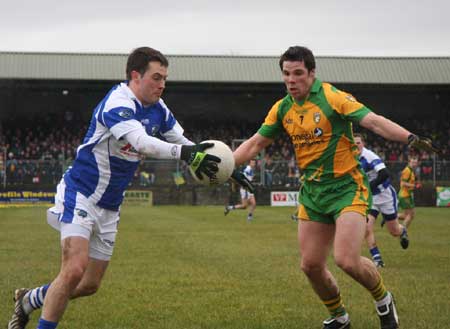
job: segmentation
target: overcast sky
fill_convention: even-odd
[[[160,1],[148,0],[125,1],[87,0],[64,1],[46,0],[12,0],[2,1],[0,12],[0,51],[87,52],[127,53],[133,48],[145,45],[156,48],[166,54],[217,55],[278,55],[291,45],[305,45],[312,49],[316,56],[450,56],[450,0],[343,0],[339,1],[263,0],[164,0]]]

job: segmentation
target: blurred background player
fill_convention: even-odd
[[[254,194],[245,189],[246,188],[241,187],[240,189],[241,203],[236,205],[229,205],[225,206],[224,215],[226,215],[232,210],[240,209],[243,210],[248,208],[247,220],[250,221],[253,219],[253,213],[256,207],[256,200]],[[251,182],[252,182],[255,174],[256,160],[252,159],[246,167],[243,172],[244,176]]]
[[[422,187],[420,183],[416,183],[415,169],[417,168],[418,164],[418,156],[410,156],[408,160],[408,164],[403,170],[401,174],[400,182],[399,199],[399,206],[403,212],[399,214],[399,219],[403,219],[405,227],[408,228],[415,216],[414,189]]]
[[[363,169],[366,173],[368,177],[373,199],[371,208],[367,217],[367,223],[366,240],[373,260],[377,267],[384,267],[384,263],[382,259],[381,254],[377,245],[374,232],[374,224],[380,211],[391,235],[395,237],[400,237],[400,243],[403,249],[408,248],[409,242],[406,228],[398,223],[397,212],[397,197],[396,192],[390,182],[390,175],[385,165],[379,156],[372,151],[366,148],[361,134],[354,134],[354,139],[359,151],[360,162]]]

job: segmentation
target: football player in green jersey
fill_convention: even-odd
[[[373,297],[378,315],[383,329],[398,328],[398,319],[392,294],[385,288],[380,274],[371,260],[361,256],[366,227],[366,216],[371,204],[371,197],[368,181],[359,163],[357,148],[353,140],[352,123],[358,124],[385,138],[414,146],[418,148],[436,151],[430,140],[415,135],[392,121],[374,113],[351,95],[317,79],[315,75],[315,58],[311,51],[304,47],[295,46],[289,48],[280,58],[279,64],[288,94],[273,105],[260,129],[249,139],[240,145],[234,153],[237,166],[256,156],[263,149],[272,143],[283,130],[289,135],[294,147],[299,167],[304,174],[303,184],[299,194],[298,229],[299,248],[301,255],[301,268],[309,280],[314,290],[330,313],[330,317],[323,322],[323,329],[350,328],[350,320],[341,298],[340,290],[334,277],[328,269],[326,261],[333,247],[335,263],[345,272],[369,291]]]
[[[414,193],[414,189],[419,189],[422,185],[416,181],[416,176],[414,172],[418,165],[418,156],[410,156],[408,160],[408,164],[401,172],[399,196],[399,205],[403,212],[399,214],[399,219],[404,220],[404,225],[408,228],[414,218],[415,214]]]

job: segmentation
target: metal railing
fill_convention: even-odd
[[[7,152],[7,148],[5,147],[1,147],[0,150],[0,183],[3,187],[5,190],[6,186],[6,168]]]
[[[7,159],[5,155],[0,154],[3,158],[3,168],[0,167],[0,179],[3,190],[39,188],[44,189],[54,189],[69,164],[64,159],[58,160],[37,160]],[[142,161],[131,183],[132,187],[149,187],[153,185],[166,185],[170,184],[183,185],[195,184],[185,163],[181,161],[169,160],[155,160],[147,159]],[[254,182],[259,185],[265,186],[269,188],[273,186],[291,188],[296,189],[299,185],[299,180],[301,173],[293,160],[275,160],[267,162],[263,159],[258,160]],[[432,184],[433,186],[450,184],[450,161],[442,160],[436,160],[431,158],[430,161],[423,161],[416,170],[418,180]],[[391,173],[394,185],[398,186],[401,170],[406,166],[406,162],[391,162],[387,161],[386,164]]]

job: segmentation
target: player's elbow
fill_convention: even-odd
[[[148,154],[148,150],[144,145],[138,144],[135,147],[136,151],[140,154],[144,154],[149,155],[151,154]]]
[[[143,142],[142,138],[137,138],[136,142],[133,144],[132,145],[138,153],[143,154],[149,155],[148,152],[148,147],[145,142]]]
[[[360,121],[360,125],[367,129],[368,129],[376,133],[379,131],[381,125],[381,121],[385,118],[372,112],[367,115]]]
[[[133,145],[133,146],[139,154],[142,154],[153,157],[158,157],[158,154],[157,149],[151,142],[146,140],[145,138],[139,137],[136,141],[135,145]]]
[[[259,152],[267,147],[271,144],[273,143],[273,139],[269,138],[263,136],[258,133],[256,133],[249,141],[251,146],[250,150],[251,158],[254,158]]]

